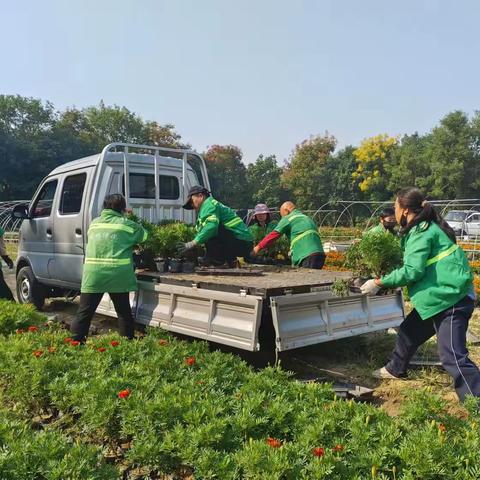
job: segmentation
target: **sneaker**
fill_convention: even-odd
[[[372,374],[373,377],[380,379],[400,379],[400,378],[393,375],[384,367],[374,371]]]

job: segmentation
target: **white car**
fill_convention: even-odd
[[[480,235],[480,212],[471,210],[450,210],[444,218],[453,229],[457,236],[476,236]]]

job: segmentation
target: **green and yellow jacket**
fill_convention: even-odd
[[[427,319],[451,307],[457,303],[473,290],[473,274],[463,250],[449,238],[443,230],[434,222],[423,222],[411,229],[401,241],[404,252],[403,266],[395,270],[381,278],[382,285],[387,288],[393,288],[406,286],[413,305],[423,320]]]
[[[203,202],[198,212],[196,226],[197,234],[194,240],[199,244],[204,245],[207,241],[216,236],[220,225],[232,232],[236,239],[253,242],[253,238],[251,233],[243,221],[233,210],[211,197],[207,197]]]
[[[81,293],[123,293],[137,290],[137,282],[134,271],[133,258],[133,248],[147,239],[148,234],[143,227],[114,210],[104,209],[99,217],[93,220],[88,231],[88,237],[81,289]]]
[[[252,234],[254,241],[255,242],[257,242],[263,239],[263,238],[274,230],[278,223],[278,222],[274,221],[270,221],[269,223],[263,226],[257,223],[255,223],[249,227],[248,228],[249,230]]]

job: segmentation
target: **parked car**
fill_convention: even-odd
[[[191,224],[195,221],[193,212],[182,209],[187,190],[193,185],[202,184],[210,190],[206,168],[202,157],[193,151],[128,144],[115,143],[106,146],[101,153],[67,163],[56,168],[41,182],[31,202],[14,207],[12,215],[17,219],[23,219],[20,234],[16,276],[18,300],[23,303],[32,303],[41,309],[46,298],[79,292],[81,283],[87,232],[91,221],[100,214],[105,196],[114,193],[122,193],[135,214],[152,222],[168,219],[183,220]]]
[[[445,219],[454,230],[457,236],[475,236],[480,235],[480,212],[471,210],[451,210],[446,214]]]

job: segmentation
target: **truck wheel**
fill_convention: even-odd
[[[44,287],[41,285],[35,277],[30,267],[27,266],[20,269],[17,276],[16,281],[17,296],[19,303],[25,304],[26,303],[32,303],[39,311],[43,308],[45,301],[46,295]]]

